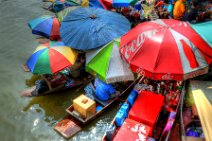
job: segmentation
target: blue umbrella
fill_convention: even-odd
[[[117,13],[98,8],[77,8],[69,13],[64,19],[61,24],[60,32],[62,41],[68,46],[72,47],[72,48],[85,51],[88,50],[100,47],[106,44],[114,39],[119,37],[126,33],[131,28],[130,23],[125,17]]]

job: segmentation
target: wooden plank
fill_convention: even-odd
[[[212,107],[210,103],[201,89],[196,89],[198,90],[193,90],[192,92],[194,99],[197,109],[200,119],[201,123],[204,133],[204,135],[207,141],[212,141],[212,119],[211,121],[212,113]]]
[[[30,88],[22,91],[20,93],[21,96],[32,96],[32,94],[31,94],[36,88],[36,86],[34,86]]]
[[[82,128],[76,124],[76,123],[72,117],[69,116],[65,118],[59,122],[58,122],[54,128],[54,130],[55,130],[65,137],[66,139],[67,137],[67,139],[71,137],[75,134],[82,130]]]
[[[212,106],[212,81],[205,81],[191,80],[190,83],[192,90],[194,90],[201,89],[204,94]]]
[[[26,72],[30,72],[30,71],[26,64],[21,64],[22,69]]]

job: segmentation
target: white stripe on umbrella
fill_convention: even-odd
[[[96,49],[91,50],[87,52],[86,53],[86,66],[99,52],[103,49],[105,48],[100,47],[102,48]]]
[[[134,79],[134,75],[133,74],[127,65],[126,62],[121,59],[118,45],[115,43],[113,43],[113,48],[111,53],[109,66],[108,68],[109,70],[107,72],[107,76],[106,83],[110,83],[122,81],[128,80],[132,80]]]
[[[195,71],[200,69],[207,68],[208,66],[207,62],[205,60],[202,56],[199,51],[194,45],[193,43],[189,41],[190,40],[181,34],[171,29],[170,30],[171,32],[174,37],[175,40],[179,51],[182,65],[184,74],[186,75],[187,74]],[[184,40],[189,47],[193,50],[195,57],[196,61],[198,62],[199,66],[195,68],[191,68],[190,66],[189,59],[191,58],[187,58],[184,51],[183,46],[180,40]]]
[[[162,25],[163,26],[167,27],[169,26],[160,19],[158,19],[154,21],[149,21],[151,22]]]

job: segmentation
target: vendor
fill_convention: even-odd
[[[66,76],[63,74],[59,72],[60,73],[58,73],[51,75],[47,75],[47,74],[42,76],[43,79],[47,84],[50,90],[53,88],[57,87],[66,83]]]
[[[85,58],[84,54],[79,54],[79,55],[75,63],[70,67],[69,68],[69,72],[71,77],[76,78],[77,78],[84,74],[85,72]]]

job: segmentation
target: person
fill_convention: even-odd
[[[66,75],[63,74],[59,72],[55,74],[48,74],[42,75],[42,81],[44,81],[48,86],[49,90],[53,90],[52,89],[57,87],[61,85],[64,85],[66,82]]]
[[[69,74],[71,77],[76,78],[77,78],[84,75],[86,73],[84,72],[85,66],[85,58],[84,54],[79,54],[79,55],[76,61],[72,66],[68,68]]]
[[[198,16],[198,12],[199,2],[198,0],[194,0],[192,3],[191,7],[187,9],[183,17],[183,21],[189,21],[187,22],[197,21],[198,19],[197,20]]]
[[[183,3],[187,0],[179,0],[175,3],[173,11],[173,18],[177,20],[181,20],[185,12],[185,4]]]
[[[170,0],[166,3],[168,4],[167,9],[167,13],[169,18],[172,18],[173,16],[173,6],[174,0]]]
[[[201,2],[200,6],[199,7],[199,12],[200,10],[198,17],[198,21],[196,22],[200,22],[211,21],[212,19],[212,3],[209,1],[204,1],[206,2]]]
[[[165,19],[173,17],[172,16],[173,6],[170,0],[164,0],[163,5],[161,5],[158,9],[158,14],[160,18],[165,18]]]

